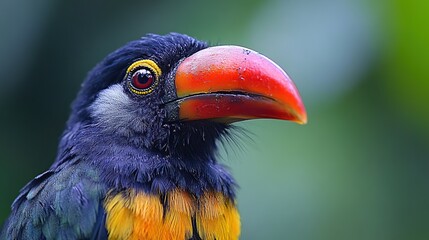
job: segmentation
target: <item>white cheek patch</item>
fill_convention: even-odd
[[[124,88],[119,84],[115,84],[99,93],[95,101],[90,107],[91,115],[99,126],[103,127],[105,130],[115,132],[125,136],[130,136],[134,132],[144,130],[144,124],[142,120],[139,116],[137,107],[134,103],[124,91]]]

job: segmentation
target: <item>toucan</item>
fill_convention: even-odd
[[[240,235],[240,219],[237,207],[236,192],[237,184],[226,167],[219,161],[218,150],[219,143],[223,141],[227,143],[237,129],[233,123],[244,120],[263,118],[287,120],[301,124],[307,123],[306,110],[297,88],[283,69],[266,57],[252,50],[237,45],[213,46],[183,34],[171,33],[166,35],[149,34],[137,40],[132,41],[108,55],[89,72],[72,106],[71,114],[58,146],[57,157],[50,168],[33,179],[23,187],[11,208],[11,213],[2,230],[1,239],[134,239],[157,240],[229,240],[238,239]]]

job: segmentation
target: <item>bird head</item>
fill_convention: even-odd
[[[156,35],[148,35],[138,40],[130,42],[109,55],[96,66],[88,75],[73,105],[73,111],[68,123],[68,130],[76,125],[97,127],[102,134],[122,139],[140,148],[171,155],[182,155],[186,157],[210,155],[215,149],[216,141],[223,136],[228,135],[232,122],[258,118],[270,118],[288,120],[303,124],[307,121],[306,112],[297,89],[286,73],[271,60],[251,50],[237,46],[219,46],[209,47],[206,43],[182,34],[173,33],[164,36]]]

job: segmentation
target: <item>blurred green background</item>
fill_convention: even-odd
[[[25,183],[49,167],[55,157],[57,143],[69,113],[69,105],[74,98],[85,75],[99,60],[120,46],[149,32],[163,34],[173,31],[184,33],[215,44],[233,44],[246,46],[267,55],[284,68],[294,80],[308,109],[309,123],[304,126],[273,120],[257,120],[238,123],[250,132],[252,140],[244,138],[240,148],[232,146],[222,150],[223,157],[240,183],[238,201],[242,219],[242,239],[429,239],[429,32],[429,1],[384,0],[378,1],[338,0],[290,1],[275,0],[209,1],[65,1],[45,0],[41,1],[3,0],[0,4],[0,180],[0,224],[6,219],[11,203]]]

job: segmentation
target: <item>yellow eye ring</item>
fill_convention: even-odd
[[[159,76],[162,74],[161,70],[157,64],[154,61],[147,59],[141,60],[135,62],[128,67],[126,74],[127,78],[127,82],[129,90],[135,94],[141,95],[145,95],[151,93],[155,88],[158,84],[159,80]]]

